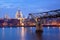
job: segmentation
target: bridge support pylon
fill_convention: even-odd
[[[36,33],[42,33],[43,31],[43,29],[42,22],[39,18],[36,23]]]
[[[42,25],[38,26],[37,25],[36,23],[36,33],[43,32],[43,29]]]

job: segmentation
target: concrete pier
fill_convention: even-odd
[[[36,27],[36,32],[38,33],[39,32],[43,32],[43,28],[42,25],[38,26],[37,24]]]
[[[36,24],[36,33],[44,32],[43,31],[42,20],[43,19],[38,18]]]

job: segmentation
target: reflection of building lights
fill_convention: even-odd
[[[23,40],[25,40],[25,36],[24,33],[25,35],[24,31],[24,27],[22,27],[21,38]]]
[[[19,27],[17,27],[17,35],[19,35],[20,31],[19,32]]]
[[[33,28],[31,27],[30,27],[31,29]]]
[[[4,40],[5,35],[4,31],[4,27],[2,28],[3,32],[2,30],[2,36],[3,40]]]
[[[60,27],[59,28],[60,30]]]
[[[19,27],[16,28],[19,29]]]
[[[48,28],[49,30],[49,27]]]
[[[12,27],[9,28],[12,29]]]
[[[4,26],[2,29],[4,30]]]
[[[60,26],[59,28],[59,33],[60,31]]]
[[[21,36],[24,37],[24,27],[22,27],[22,29]]]

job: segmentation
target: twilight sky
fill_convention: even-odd
[[[4,15],[7,14],[9,14],[7,15],[11,18],[15,18],[16,11],[19,9],[23,12],[23,15],[27,17],[29,13],[41,12],[50,10],[59,9],[60,9],[60,0],[0,0],[0,18],[4,18]]]

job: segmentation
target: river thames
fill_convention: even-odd
[[[9,27],[3,28],[5,27],[1,28],[0,29],[0,40],[60,40],[60,27],[43,27],[43,33],[41,34],[36,34],[35,30],[37,29],[34,27]]]

